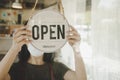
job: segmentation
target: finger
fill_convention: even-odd
[[[22,41],[23,40],[27,40],[28,38],[28,36],[23,35],[15,39],[15,40],[17,43]]]
[[[26,35],[31,36],[31,31],[27,30],[24,30],[17,32],[15,36],[15,38],[17,38],[22,35]]]
[[[69,31],[68,34],[71,35],[77,35],[75,36],[79,35],[76,31]]]
[[[70,26],[70,30],[71,29],[70,31],[74,31],[78,32],[77,31],[73,26]]]
[[[23,40],[17,44],[21,46],[22,46],[22,45],[30,43],[30,41],[24,40]]]
[[[18,43],[19,42],[24,39],[26,40],[30,40],[28,39],[32,36],[30,35],[22,35],[18,37],[13,37],[13,40]]]
[[[21,35],[31,35],[31,31],[29,30],[23,30],[19,31],[15,34],[18,35],[20,34]]]
[[[81,38],[78,36],[72,36],[70,35],[66,37],[68,38],[66,39],[70,40],[70,39],[79,41]]]
[[[20,31],[22,30],[26,30],[24,29],[28,28],[24,26],[22,27],[15,29],[15,33],[13,34],[15,34]]]
[[[70,40],[68,41],[70,45],[74,45],[75,41],[74,40]]]
[[[68,40],[68,41],[72,40],[76,42],[79,42],[81,40],[77,39],[71,38],[66,40]]]

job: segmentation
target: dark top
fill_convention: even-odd
[[[63,78],[65,74],[69,69],[69,68],[64,65],[64,64],[56,62],[52,63],[53,64],[46,63],[42,65],[35,65],[28,63],[21,63],[17,62],[19,63],[14,63],[9,72],[9,74],[11,78],[11,80],[52,80],[51,77],[52,72],[51,74],[52,71],[53,73],[54,80],[64,80]]]

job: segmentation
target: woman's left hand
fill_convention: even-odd
[[[76,44],[78,48],[80,44],[80,41],[81,39],[79,34],[75,28],[71,26],[70,29],[69,33],[68,31],[67,39],[70,45],[74,48],[75,45],[76,47]]]

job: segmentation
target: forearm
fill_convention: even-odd
[[[79,51],[74,50],[75,64],[75,69],[77,80],[87,80],[86,72],[84,63]]]
[[[2,79],[8,74],[9,70],[15,59],[17,55],[18,51],[13,48],[11,48],[7,53],[0,63],[0,79]]]

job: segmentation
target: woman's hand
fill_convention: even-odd
[[[13,41],[12,46],[8,52],[6,53],[5,57],[1,60],[0,65],[0,80],[5,80],[3,79],[7,80],[11,80],[10,79],[9,73],[8,73],[11,67],[15,60],[17,55],[21,49],[21,47],[25,44],[29,43],[30,41],[27,40],[30,35],[31,37],[31,32],[28,30],[26,30],[26,27],[21,27],[17,29],[16,29],[13,35]]]
[[[75,66],[75,71],[73,71],[69,70],[68,73],[67,71],[64,77],[65,80],[87,80],[86,72],[83,60],[81,55],[80,54],[80,48],[79,50],[80,42],[80,37],[79,33],[74,29],[76,28],[71,27],[71,31],[70,29],[69,34],[67,37],[69,43],[72,47],[74,51]]]
[[[71,26],[70,29],[70,31],[68,33],[67,39],[69,43],[72,47],[74,49],[76,49],[76,46],[78,49],[80,45],[80,41],[81,39],[79,34],[75,28]]]
[[[29,43],[30,41],[29,42],[28,37],[32,36],[31,35],[31,31],[25,29],[27,28],[24,26],[22,27],[21,27],[15,30],[15,31],[13,35],[13,40],[12,49],[13,47],[15,51],[16,50],[19,52],[20,51],[22,46],[25,44]]]

